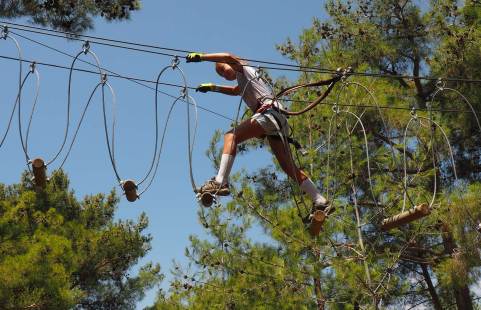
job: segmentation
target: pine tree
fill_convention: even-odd
[[[0,309],[134,309],[136,302],[143,298],[145,291],[160,282],[162,278],[159,266],[150,263],[142,266],[136,275],[130,275],[131,269],[149,250],[151,237],[142,233],[148,224],[147,216],[142,215],[137,222],[120,220],[114,221],[115,207],[119,200],[114,191],[108,195],[100,194],[85,197],[82,201],[78,201],[69,186],[68,178],[62,171],[55,171],[52,176],[45,190],[35,190],[34,186],[25,173],[20,184],[0,186]]]
[[[32,23],[50,27],[54,29],[76,33],[80,33],[93,28],[93,18],[99,15],[108,21],[119,20],[124,20],[130,18],[130,12],[140,9],[140,0],[88,0],[84,1],[74,0],[7,0],[5,1],[0,1],[0,17],[7,18],[15,18],[28,17]]]
[[[186,254],[190,261],[189,266],[176,266],[170,291],[159,293],[154,309],[349,309],[426,306],[436,309],[474,309],[477,300],[469,286],[479,282],[481,260],[479,248],[480,232],[475,230],[481,219],[479,182],[481,129],[466,100],[473,105],[475,111],[481,111],[479,84],[437,78],[480,79],[481,6],[476,1],[467,1],[461,5],[455,1],[441,0],[420,6],[414,1],[327,1],[326,10],[330,18],[324,21],[315,18],[312,27],[302,32],[298,44],[289,39],[278,47],[281,53],[301,66],[327,68],[352,66],[356,72],[408,75],[412,78],[381,78],[373,76],[349,76],[338,84],[326,103],[308,113],[289,119],[296,138],[309,150],[306,156],[295,156],[336,207],[335,215],[330,216],[318,237],[312,238],[300,220],[307,215],[310,205],[277,166],[270,165],[254,173],[242,171],[231,178],[232,201],[199,211],[199,219],[211,236],[207,241],[193,236]],[[387,231],[381,229],[383,219],[423,203],[432,207],[430,216]],[[298,110],[318,96],[317,89],[304,89],[291,94],[291,110]],[[248,233],[253,226],[260,227],[271,240],[266,243],[253,242]],[[295,84],[328,78],[326,74],[305,71]],[[217,133],[208,154],[216,165],[219,155]],[[255,141],[242,148],[241,154],[263,146],[263,141]],[[277,87],[285,86],[286,80],[278,80]]]

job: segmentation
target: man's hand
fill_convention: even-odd
[[[196,88],[196,92],[200,92],[205,93],[211,91],[215,91],[217,90],[217,86],[215,84],[211,83],[203,83],[205,84],[201,84]]]
[[[204,54],[200,53],[189,53],[186,57],[186,61],[187,63],[192,62],[200,62],[202,61],[201,56]]]

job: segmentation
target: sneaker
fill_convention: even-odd
[[[209,193],[215,195],[223,196],[227,196],[230,194],[229,185],[227,184],[222,185],[219,183],[213,178],[213,179],[207,181],[204,185],[200,187],[199,192],[202,193]]]

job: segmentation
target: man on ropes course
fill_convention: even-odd
[[[236,153],[237,145],[251,138],[262,138],[267,137],[269,144],[281,167],[289,177],[296,181],[302,190],[310,196],[313,202],[313,209],[311,213],[317,210],[325,211],[328,207],[328,200],[322,196],[312,181],[305,172],[298,168],[294,162],[287,143],[288,127],[286,116],[280,111],[285,111],[280,103],[273,99],[274,95],[267,84],[257,76],[256,70],[238,57],[227,53],[215,53],[209,54],[191,53],[186,56],[186,62],[195,62],[208,61],[215,62],[215,67],[217,74],[229,81],[237,80],[238,86],[226,86],[209,83],[200,85],[196,90],[202,92],[216,92],[233,96],[241,95],[247,105],[254,114],[251,118],[242,122],[224,135],[224,143],[220,166],[217,176],[206,182],[199,190],[200,194],[207,193],[214,195],[226,196],[230,194],[229,188],[228,177],[232,167]]]

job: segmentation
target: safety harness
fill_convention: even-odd
[[[337,74],[333,77],[327,80],[323,80],[315,82],[295,85],[281,90],[271,101],[270,103],[264,104],[259,104],[260,106],[255,112],[262,114],[268,118],[275,126],[278,134],[276,135],[272,135],[269,137],[282,140],[284,144],[288,143],[291,144],[299,151],[303,154],[306,154],[300,143],[291,137],[284,137],[281,128],[282,122],[274,113],[265,113],[271,109],[283,114],[287,117],[300,115],[307,112],[312,109],[324,100],[331,92],[337,82],[351,72],[351,67],[343,70],[339,69],[337,70]],[[278,99],[289,94],[298,89],[312,87],[324,86],[328,85],[326,91],[320,95],[303,109],[298,111],[289,111],[273,103],[278,102]]]

